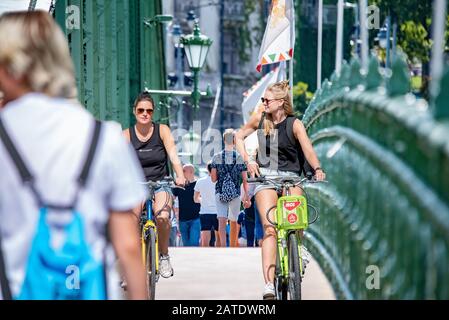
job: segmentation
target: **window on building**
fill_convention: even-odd
[[[224,49],[223,66],[225,74],[240,74],[241,70],[239,54],[239,44],[238,39],[235,28],[226,28],[224,34],[224,46],[223,51]]]

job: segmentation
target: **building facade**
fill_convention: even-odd
[[[210,126],[216,129],[222,130],[229,127],[238,128],[243,124],[241,106],[243,99],[243,94],[263,75],[255,70],[260,44],[262,40],[270,1],[246,0],[218,0],[214,1],[196,0],[189,1],[181,0],[165,0],[163,4],[163,12],[174,16],[173,23],[166,28],[165,47],[169,89],[192,89],[191,73],[182,49],[176,49],[177,44],[173,42],[173,26],[179,25],[183,34],[190,34],[192,30],[188,22],[188,12],[193,12],[198,20],[201,32],[213,40],[205,65],[200,73],[199,87],[204,92],[209,83],[213,94],[212,98],[202,97],[200,104],[200,109],[196,119],[201,121],[201,131],[203,132]],[[172,127],[189,129],[195,117],[192,111],[190,97],[178,98],[170,110]],[[220,96],[218,96],[221,79],[223,79],[223,85]],[[223,21],[221,21],[220,5],[223,4]],[[215,116],[211,117],[215,106],[216,110]]]

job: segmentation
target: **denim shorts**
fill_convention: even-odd
[[[154,194],[156,194],[160,192],[166,192],[171,196],[173,197],[173,193],[171,188],[167,186],[161,186],[159,187],[154,190]]]
[[[265,168],[259,168],[260,172],[262,176],[277,176],[296,177],[300,177],[300,176],[297,172],[287,171],[274,170]],[[259,191],[273,189],[277,191],[278,192],[282,192],[282,190],[279,190],[277,186],[270,182],[265,183],[267,184],[261,184],[257,185],[255,189],[254,194],[257,194]]]

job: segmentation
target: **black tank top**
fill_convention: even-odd
[[[265,168],[283,171],[291,171],[301,174],[305,158],[299,141],[296,138],[294,145],[290,140],[287,133],[287,118],[274,126],[275,134],[266,136],[262,126],[264,117],[262,117],[257,133],[259,146],[257,156],[257,162],[261,168]]]
[[[129,129],[131,142],[135,150],[144,172],[147,181],[157,181],[162,179],[168,175],[167,158],[167,153],[164,144],[160,137],[160,125],[153,122],[153,132],[150,138],[144,142],[140,141],[137,136],[135,130],[135,126]]]

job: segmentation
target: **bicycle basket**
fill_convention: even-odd
[[[288,230],[297,229],[306,229],[308,226],[307,201],[304,196],[283,196],[279,198],[277,210],[277,222],[280,228]]]

